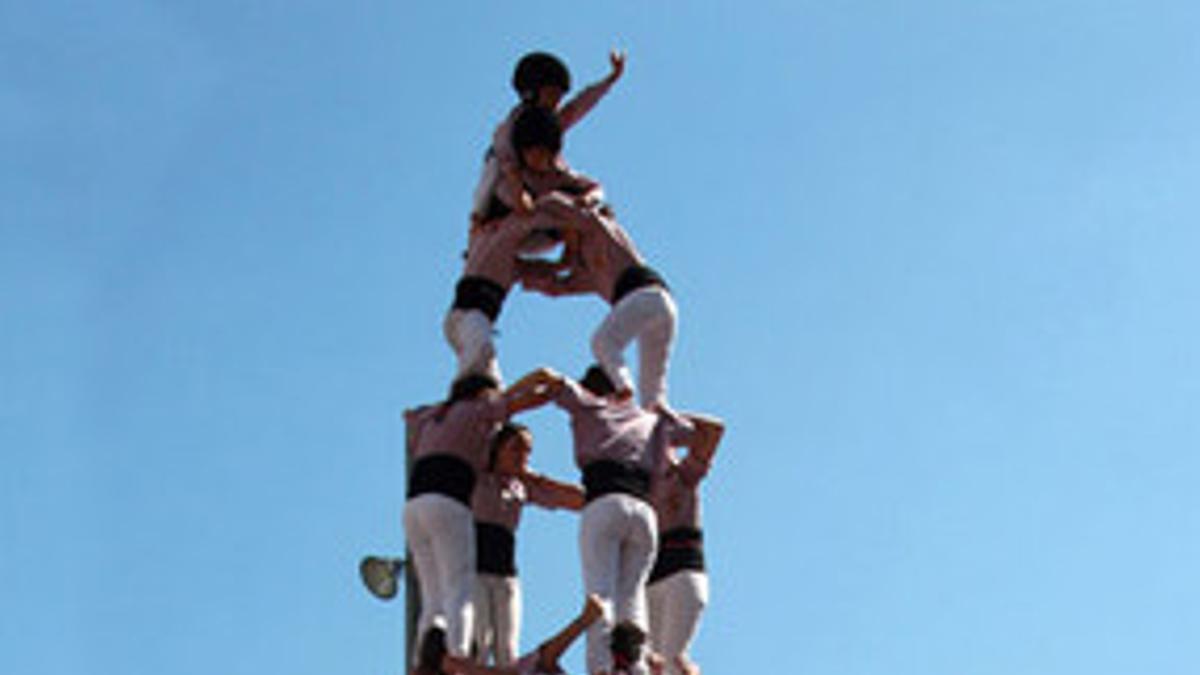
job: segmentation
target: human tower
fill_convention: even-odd
[[[610,73],[563,104],[571,73],[557,57],[537,51],[519,59],[512,81],[520,100],[495,131],[474,196],[464,268],[444,323],[445,335],[456,356],[457,370],[447,400],[406,412],[412,458],[403,520],[421,594],[416,673],[560,673],[559,657],[575,639],[586,633],[588,674],[700,672],[687,653],[708,596],[700,523],[698,484],[707,474],[724,427],[716,418],[673,411],[667,400],[667,366],[676,326],[676,306],[663,276],[648,265],[604,201],[600,183],[570,168],[561,156],[563,135],[599,102],[624,73],[625,55],[612,52]],[[579,381],[542,367],[503,387],[493,333],[508,294],[518,282],[523,289],[549,295],[596,294],[611,307],[590,341],[595,362]],[[580,512],[578,549],[587,597],[580,615],[530,653],[518,656],[521,596],[515,561],[515,535],[526,503]],[[581,484],[553,479],[528,468],[533,435],[511,417],[551,402],[569,415]],[[639,359],[636,384],[623,355],[637,341]]]

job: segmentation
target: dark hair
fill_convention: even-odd
[[[605,396],[615,392],[616,388],[610,377],[607,374],[599,365],[594,364],[588,368],[580,382],[581,386],[586,390],[597,396]]]
[[[490,389],[499,389],[499,383],[493,376],[482,374],[468,374],[460,377],[452,383],[448,398],[437,407],[433,416],[434,421],[439,423],[443,420],[451,405],[458,402],[471,399],[480,392]]]
[[[499,388],[499,383],[493,376],[482,374],[467,374],[456,379],[452,384],[447,403],[453,403],[472,398],[482,391]]]
[[[553,111],[530,105],[525,105],[514,121],[511,136],[511,140],[513,147],[518,153],[529,148],[540,147],[549,149],[556,154],[562,149],[562,128],[557,114]]]
[[[437,626],[433,626],[426,631],[419,644],[417,672],[423,675],[442,675],[442,661],[447,651],[445,630]]]
[[[528,427],[522,424],[514,422],[505,422],[493,435],[490,442],[487,466],[488,471],[494,471],[498,455],[500,450],[508,440],[528,431]]]
[[[544,52],[533,52],[525,55],[519,60],[514,70],[512,78],[512,86],[521,98],[525,99],[534,97],[539,89],[546,86],[554,86],[560,88],[565,92],[570,89],[571,80],[569,70],[561,60],[551,54]]]
[[[624,621],[615,625],[610,634],[610,650],[615,661],[620,662],[616,665],[631,665],[638,662],[641,656],[641,651],[646,639],[646,634],[639,626],[631,621]]]

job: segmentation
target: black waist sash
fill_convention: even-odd
[[[414,462],[409,481],[407,496],[409,499],[428,493],[442,494],[458,501],[470,508],[476,477],[474,469],[464,460],[448,454],[435,454],[418,459]]]
[[[658,551],[654,566],[651,571],[648,583],[653,583],[681,570],[705,571],[705,564],[703,550],[703,534],[699,528],[679,527],[660,533]]]
[[[611,301],[614,305],[626,295],[640,288],[648,286],[658,286],[668,290],[666,282],[655,270],[645,265],[632,265],[622,272],[615,283],[611,297]]]
[[[494,323],[499,316],[506,293],[505,289],[499,284],[487,278],[474,276],[467,276],[461,278],[456,285],[454,301],[452,307],[456,309],[476,309],[483,312]]]
[[[643,500],[648,500],[650,485],[650,475],[648,471],[627,463],[611,460],[596,460],[583,467],[583,482],[585,490],[585,501],[589,503],[598,497],[614,493],[627,494]]]
[[[475,526],[476,538],[477,572],[508,577],[513,577],[517,575],[515,560],[515,537],[513,532],[503,525],[492,523],[476,521]]]

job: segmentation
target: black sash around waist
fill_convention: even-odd
[[[632,265],[622,272],[615,283],[611,297],[611,301],[614,305],[625,296],[638,289],[649,286],[658,286],[668,290],[667,284],[660,274],[653,269],[645,265]]]
[[[515,563],[515,537],[513,532],[501,524],[475,521],[476,540],[477,572],[499,576],[512,577],[518,575]]]
[[[704,571],[705,567],[702,532],[699,528],[679,527],[660,533],[658,551],[654,566],[651,571],[648,583],[654,583],[676,572],[685,570]]]
[[[467,276],[461,278],[456,285],[454,301],[452,307],[456,309],[475,309],[483,312],[494,323],[499,316],[506,293],[505,289],[499,284],[487,278],[474,276]]]
[[[585,490],[585,501],[589,503],[595,499],[608,494],[616,493],[627,494],[643,500],[648,500],[650,485],[650,475],[648,471],[624,462],[609,460],[596,460],[583,467],[583,482]]]
[[[458,501],[470,508],[472,494],[476,480],[475,470],[464,460],[452,455],[439,453],[423,457],[414,462],[409,480],[407,498],[411,499],[420,495],[432,493],[445,495]]]

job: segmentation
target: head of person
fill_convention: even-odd
[[[523,56],[518,62],[512,75],[512,85],[522,101],[551,110],[557,110],[559,103],[566,92],[570,90],[571,82],[570,72],[564,63],[554,55],[544,52],[533,52]]]
[[[601,397],[606,397],[611,396],[617,392],[616,386],[604,370],[597,364],[592,364],[585,372],[579,382],[584,389],[596,396]]]
[[[492,376],[483,374],[467,374],[458,378],[452,383],[447,402],[449,404],[475,399],[490,394],[498,392],[501,384]]]
[[[423,635],[418,646],[418,659],[416,671],[417,675],[443,675],[442,662],[447,651],[445,630],[438,626],[432,626]]]
[[[609,645],[614,667],[618,669],[628,669],[641,662],[643,655],[643,648],[646,641],[646,632],[636,624],[630,621],[624,621],[617,624],[610,632]]]
[[[507,422],[493,435],[489,449],[488,470],[494,473],[505,475],[514,475],[522,473],[527,467],[532,448],[532,435],[528,428],[522,424],[511,422]]]
[[[523,109],[514,122],[512,130],[512,145],[522,165],[534,171],[547,171],[553,168],[555,160],[562,148],[562,129],[557,114],[547,109],[534,106],[528,106]]]

